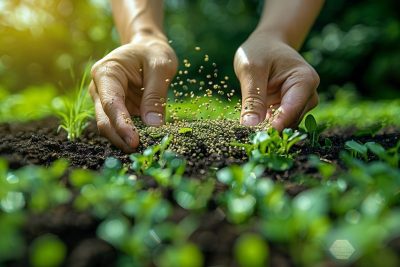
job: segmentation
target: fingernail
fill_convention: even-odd
[[[259,122],[259,118],[257,114],[247,114],[242,117],[242,119],[243,125],[248,126],[256,126]]]
[[[150,112],[145,115],[146,123],[152,126],[159,126],[163,124],[163,115],[160,113],[152,112]]]

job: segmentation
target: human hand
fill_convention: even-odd
[[[133,152],[139,143],[139,136],[130,118],[134,115],[140,115],[142,120],[148,125],[155,126],[163,125],[165,118],[165,105],[168,87],[177,69],[177,58],[166,38],[143,36],[138,36],[128,43],[114,50],[94,65],[92,69],[92,81],[89,90],[95,105],[96,119],[99,132],[108,139],[116,146],[128,153]]]
[[[318,96],[316,90],[319,84],[319,77],[315,70],[305,61],[297,51],[278,38],[270,36],[264,33],[260,33],[254,32],[248,39],[237,51],[234,60],[234,64],[235,72],[241,84],[242,100],[241,123],[248,126],[253,126],[263,121],[272,119],[272,126],[280,131],[289,127],[296,127],[306,113],[318,104]],[[272,116],[275,110],[277,110],[276,116]]]

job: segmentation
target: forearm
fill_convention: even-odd
[[[257,27],[256,32],[261,32],[279,38],[292,47],[296,49],[300,48],[305,38],[319,13],[325,0],[265,0],[263,12],[259,25]]]
[[[163,0],[111,0],[113,15],[117,29],[120,35],[121,41],[123,44],[127,43],[140,36],[153,35],[165,39],[163,31]]]

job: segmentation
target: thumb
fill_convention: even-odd
[[[266,116],[267,109],[266,105],[267,101],[267,85],[268,77],[266,77],[265,73],[262,75],[258,75],[255,73],[246,71],[239,74],[238,77],[240,82],[242,95],[242,102],[241,117],[240,121],[242,125],[249,126],[254,126],[262,122]]]
[[[158,66],[156,67],[149,67],[144,69],[144,90],[141,102],[140,111],[142,120],[148,125],[153,126],[159,126],[164,124],[165,118],[165,106],[167,93],[170,82],[173,76],[173,72],[169,68],[162,66]]]

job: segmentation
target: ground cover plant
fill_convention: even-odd
[[[201,81],[190,77],[190,65],[187,59],[172,86],[167,104],[168,118],[166,125],[159,127],[148,127],[137,118],[132,118],[139,132],[141,143],[136,153],[125,155],[97,134],[93,119],[89,120],[83,97],[87,86],[83,78],[76,99],[63,106],[62,98],[50,98],[40,120],[28,122],[12,122],[9,111],[23,109],[21,102],[1,102],[0,109],[3,122],[0,127],[0,266],[162,266],[369,266],[398,266],[400,262],[400,168],[400,132],[398,100],[382,102],[357,101],[354,95],[350,102],[348,93],[339,91],[334,102],[323,103],[312,115],[308,115],[298,129],[285,129],[281,134],[268,126],[268,122],[256,127],[242,127],[238,121],[239,103],[226,83],[229,77],[219,75],[217,65],[204,53],[204,66],[193,71],[212,69]],[[48,117],[50,110],[61,109],[61,118]],[[5,94],[2,99],[12,99],[11,95]]]

